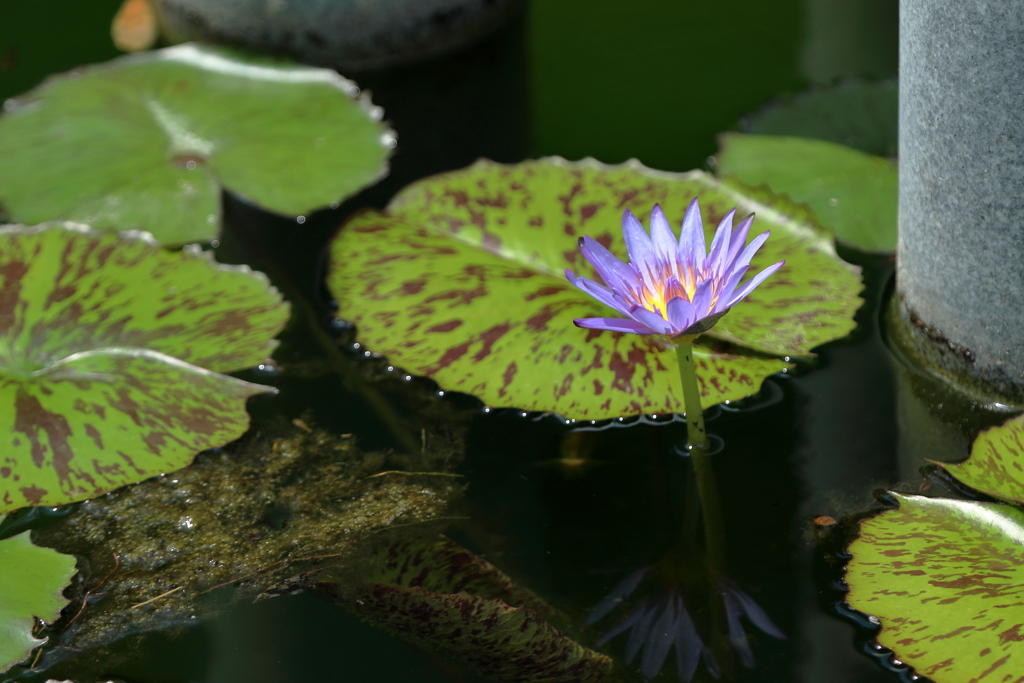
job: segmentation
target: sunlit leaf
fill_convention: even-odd
[[[723,176],[734,176],[748,185],[766,185],[773,191],[809,205],[822,225],[834,230],[839,241],[864,251],[890,252],[895,250],[897,229],[897,169],[893,163],[883,157],[874,157],[841,145],[812,139],[726,133],[720,137],[720,149],[716,156],[718,171]]]
[[[220,49],[187,44],[162,50],[137,54],[51,78],[37,89],[7,103],[0,124],[0,198],[13,222],[36,223],[54,219],[80,220],[101,228],[148,230],[163,243],[176,244],[214,239],[220,231],[219,189],[226,188],[274,212],[300,215],[356,192],[386,174],[386,158],[394,139],[379,121],[382,113],[357,94],[359,89],[333,71],[246,58]]]
[[[198,451],[234,440],[248,427],[245,398],[268,389],[217,373],[249,367],[265,359],[276,345],[271,339],[288,318],[288,307],[264,277],[243,267],[219,266],[199,251],[165,252],[145,236],[92,231],[83,226],[54,224],[30,228],[11,225],[0,230],[0,434],[6,445],[0,459],[0,512],[30,505],[55,505],[98,495],[122,485],[186,466]]]
[[[851,147],[872,155],[895,157],[897,153],[898,113],[898,87],[896,81],[885,81],[873,83],[847,81],[830,87],[816,88],[792,98],[774,103],[745,118],[743,128],[745,132],[761,135],[791,136],[824,140]]]
[[[433,377],[444,387],[474,394],[490,405],[557,412],[569,418],[596,419],[648,412],[676,412],[683,410],[675,354],[654,338],[575,328],[572,318],[617,315],[567,283],[563,272],[566,267],[596,278],[577,250],[577,237],[588,233],[624,257],[620,231],[622,209],[630,208],[644,219],[657,201],[677,227],[689,200],[699,195],[709,234],[726,211],[737,206],[741,215],[758,211],[757,230],[773,229],[772,237],[754,260],[755,269],[786,258],[787,265],[721,320],[709,336],[731,343],[725,347],[709,339],[697,349],[702,394],[707,405],[756,393],[765,377],[786,367],[777,356],[807,356],[813,347],[846,335],[854,325],[852,317],[861,302],[859,271],[836,257],[830,235],[805,219],[808,213],[777,197],[772,205],[698,171],[679,175],[653,171],[634,164],[610,167],[589,161],[572,164],[555,158],[507,166],[486,162],[414,183],[395,198],[384,215],[368,211],[349,221],[334,242],[328,283],[340,303],[340,315],[357,323],[362,344],[411,372]]]
[[[37,547],[30,542],[28,532],[0,541],[0,673],[26,658],[32,649],[45,642],[32,636],[36,618],[49,622],[54,621],[67,601],[62,595],[62,589],[67,586],[75,569],[75,559],[46,548]]]
[[[851,606],[881,620],[880,643],[896,652],[896,657],[938,683],[1016,680],[1024,668],[1024,512],[1009,505],[898,495],[899,509],[889,510],[861,523],[860,536],[849,546],[852,557],[845,577],[850,589],[847,599]]]
[[[965,462],[953,464],[938,463],[964,484],[990,495],[1018,503],[1024,503],[1024,415],[1012,418],[1002,425],[990,428],[982,432],[973,443],[970,456]]]

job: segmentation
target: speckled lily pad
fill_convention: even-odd
[[[861,523],[860,536],[849,546],[852,556],[845,579],[851,588],[847,600],[851,606],[877,618],[881,624],[878,642],[896,652],[896,657],[937,683],[961,683],[969,681],[1016,681],[1024,669],[1024,513],[1013,506],[907,495],[897,495],[899,506]]]
[[[610,657],[584,647],[552,626],[544,617],[557,614],[539,598],[516,583],[492,565],[446,538],[421,537],[379,549],[384,564],[366,579],[371,582],[354,590],[326,580],[312,586],[313,591],[400,637],[442,655],[495,683],[535,682],[540,683],[595,683],[612,680],[616,670]]]
[[[624,258],[620,217],[626,207],[645,219],[656,201],[677,227],[690,200],[699,195],[708,232],[729,209],[758,214],[752,235],[770,228],[772,236],[753,261],[754,271],[784,258],[787,265],[725,316],[697,347],[698,375],[705,406],[757,393],[764,378],[787,367],[782,357],[812,355],[811,348],[846,335],[854,327],[853,314],[861,303],[859,270],[837,258],[831,235],[813,223],[808,211],[769,193],[723,183],[703,173],[673,174],[654,171],[635,163],[613,166],[549,158],[509,166],[483,161],[468,168],[418,181],[398,194],[385,213],[365,212],[348,221],[334,242],[328,284],[339,301],[339,315],[356,322],[361,343],[409,371],[434,377],[443,387],[474,394],[490,405],[554,412],[578,420],[683,410],[675,354],[654,338],[575,328],[572,318],[609,315],[611,311],[570,285],[562,274],[566,267],[596,278],[578,251],[577,238],[587,233]]]
[[[954,464],[938,463],[951,474],[965,484],[989,495],[1019,504],[1024,504],[1024,415],[1012,418],[1003,424],[983,431],[973,443],[969,458],[963,462]]]
[[[120,486],[186,466],[197,452],[238,438],[248,427],[247,397],[270,389],[218,373],[243,369],[265,360],[277,343],[271,340],[287,320],[289,307],[265,278],[245,267],[220,266],[196,249],[169,254],[145,235],[98,232],[77,224],[50,224],[31,228],[11,225],[0,229],[0,441],[0,513],[29,505],[57,505],[100,495]]]

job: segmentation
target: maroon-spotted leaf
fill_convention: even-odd
[[[1024,503],[1024,415],[1012,418],[1002,425],[990,428],[982,432],[973,443],[970,456],[965,462],[953,464],[938,463],[959,480],[969,486],[992,496],[1018,503]]]
[[[239,267],[219,266],[198,251],[166,252],[144,234],[96,232],[76,224],[49,224],[31,228],[11,225],[0,230],[0,439],[5,442],[0,458],[0,513],[28,505],[55,505],[100,495],[117,487],[186,466],[197,452],[238,438],[248,426],[245,399],[268,389],[217,373],[241,369],[263,360],[275,347],[271,338],[287,320],[288,307],[263,276]]]
[[[523,587],[486,560],[472,553],[447,537],[441,535],[434,537],[413,537],[391,545],[378,551],[384,560],[373,575],[364,577],[367,582],[402,588],[420,588],[437,593],[468,593],[479,598],[498,599],[514,607],[526,606],[544,616],[561,618],[554,610],[535,594]]]
[[[549,625],[533,611],[524,607],[512,607],[499,600],[489,600],[464,593],[440,594],[418,588],[396,588],[376,583],[358,592],[353,611],[411,642],[450,658],[487,680],[497,683],[594,683],[611,680],[614,669],[610,658],[580,645]]]
[[[845,579],[851,589],[846,599],[852,607],[877,618],[881,626],[878,641],[895,652],[897,658],[937,683],[966,683],[970,681],[1019,681],[1024,667],[1024,512],[1008,505],[897,494],[900,508],[886,511],[861,523],[859,537],[849,546],[852,556]]]
[[[756,269],[785,258],[788,264],[724,317],[709,335],[730,343],[698,342],[698,374],[705,406],[758,392],[763,378],[788,366],[779,356],[809,355],[811,348],[849,333],[859,303],[859,271],[838,259],[830,237],[785,200],[762,194],[755,198],[704,173],[666,174],[630,164],[610,168],[591,161],[572,164],[554,158],[507,166],[487,162],[415,183],[395,197],[386,214],[362,213],[348,222],[334,242],[328,283],[340,303],[340,315],[357,323],[361,343],[411,372],[431,376],[445,388],[474,394],[490,405],[556,412],[569,418],[593,420],[625,415],[682,411],[682,395],[674,352],[656,338],[575,328],[573,318],[618,315],[570,285],[563,274],[565,268],[596,277],[577,249],[577,237],[588,233],[625,258],[620,234],[622,209],[629,208],[644,219],[657,201],[677,226],[690,199],[699,195],[708,232],[730,208],[759,213],[755,232],[770,228],[774,232],[753,263]]]
[[[494,682],[591,683],[612,679],[614,663],[606,656],[581,646],[548,623],[543,616],[561,616],[530,591],[522,587],[485,560],[479,558],[444,536],[408,539],[378,550],[384,561],[364,586],[348,591],[341,584],[320,581],[311,590],[396,635],[449,658],[486,679]]]

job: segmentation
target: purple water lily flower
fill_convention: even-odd
[[[641,334],[696,335],[708,330],[733,306],[744,298],[786,262],[780,261],[763,270],[738,289],[741,279],[749,268],[751,259],[771,233],[765,231],[744,247],[753,218],[753,214],[733,228],[734,208],[720,222],[708,253],[697,198],[693,198],[686,211],[678,241],[660,206],[655,204],[651,212],[650,236],[629,209],[622,214],[623,235],[630,262],[625,264],[589,235],[579,239],[580,250],[604,281],[606,287],[566,269],[566,276],[573,285],[628,318],[585,318],[573,320],[578,327]]]

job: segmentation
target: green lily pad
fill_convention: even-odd
[[[380,121],[381,114],[354,85],[333,71],[248,58],[222,49],[186,44],[166,49],[132,55],[51,78],[39,88],[5,104],[0,124],[0,196],[11,221],[37,223],[55,219],[83,221],[99,228],[147,230],[163,243],[174,245],[214,239],[220,231],[220,191],[223,187],[277,213],[301,215],[350,195],[384,176],[394,137]]]
[[[1002,425],[985,430],[974,440],[969,458],[965,462],[953,464],[938,463],[964,484],[992,496],[1024,505],[1024,414],[1010,419]]]
[[[25,659],[34,648],[46,642],[32,636],[36,618],[45,621],[54,621],[68,601],[62,597],[62,590],[68,585],[75,570],[75,559],[46,548],[38,547],[30,543],[28,532],[0,541],[0,672]]]
[[[790,136],[824,140],[854,148],[871,155],[893,157],[897,156],[898,112],[898,87],[895,80],[870,83],[850,80],[830,87],[814,89],[787,100],[775,103],[746,118],[743,128],[745,132],[760,135]]]
[[[264,277],[244,267],[220,266],[196,249],[169,254],[145,235],[98,232],[81,225],[49,224],[32,228],[11,225],[0,229],[0,367],[0,437],[6,445],[0,460],[0,513],[29,505],[57,505],[100,495],[120,486],[186,466],[197,452],[232,441],[246,430],[249,420],[245,407],[247,397],[270,389],[217,373],[249,367],[264,360],[276,345],[272,338],[286,323],[289,308]]]
[[[612,659],[582,646],[549,624],[542,615],[560,616],[533,593],[521,587],[495,567],[445,537],[410,539],[379,550],[384,564],[367,579],[371,582],[354,591],[329,581],[319,581],[310,587],[312,591],[398,636],[447,657],[488,680],[497,683],[527,681],[543,683],[593,683],[610,680],[615,673]]]
[[[1024,668],[1024,511],[1006,505],[904,495],[897,495],[900,506],[861,523],[860,536],[849,546],[852,557],[845,577],[850,589],[847,600],[852,607],[880,619],[879,643],[895,651],[897,658],[938,683],[956,683],[981,680],[1004,681],[1016,680]]]
[[[340,315],[357,323],[361,343],[409,371],[435,378],[444,388],[472,393],[490,405],[556,412],[572,419],[598,419],[643,413],[680,412],[683,408],[675,355],[656,338],[575,328],[572,318],[609,315],[611,311],[566,282],[564,268],[597,277],[578,251],[577,238],[588,233],[625,258],[621,237],[621,211],[628,207],[644,219],[656,201],[677,226],[690,199],[699,195],[709,234],[729,209],[759,213],[754,232],[772,228],[773,234],[753,262],[756,270],[785,258],[788,264],[724,317],[697,347],[702,395],[706,406],[756,393],[765,377],[786,368],[786,362],[774,356],[806,356],[817,345],[845,336],[854,326],[853,315],[861,303],[859,270],[837,258],[830,235],[807,220],[808,212],[776,196],[773,204],[700,172],[672,174],[653,171],[634,163],[617,166],[547,159],[508,166],[482,161],[464,170],[431,177],[407,187],[390,203],[387,214],[364,212],[348,222],[334,241],[328,283],[340,304]]]
[[[795,201],[808,204],[822,225],[834,230],[839,241],[860,250],[872,252],[891,252],[895,250],[897,235],[898,174],[895,164],[884,158],[871,156],[845,146],[813,139],[727,133],[720,136],[720,149],[716,156],[718,172],[723,176],[734,176],[748,185],[766,185],[774,192],[787,195]]]

